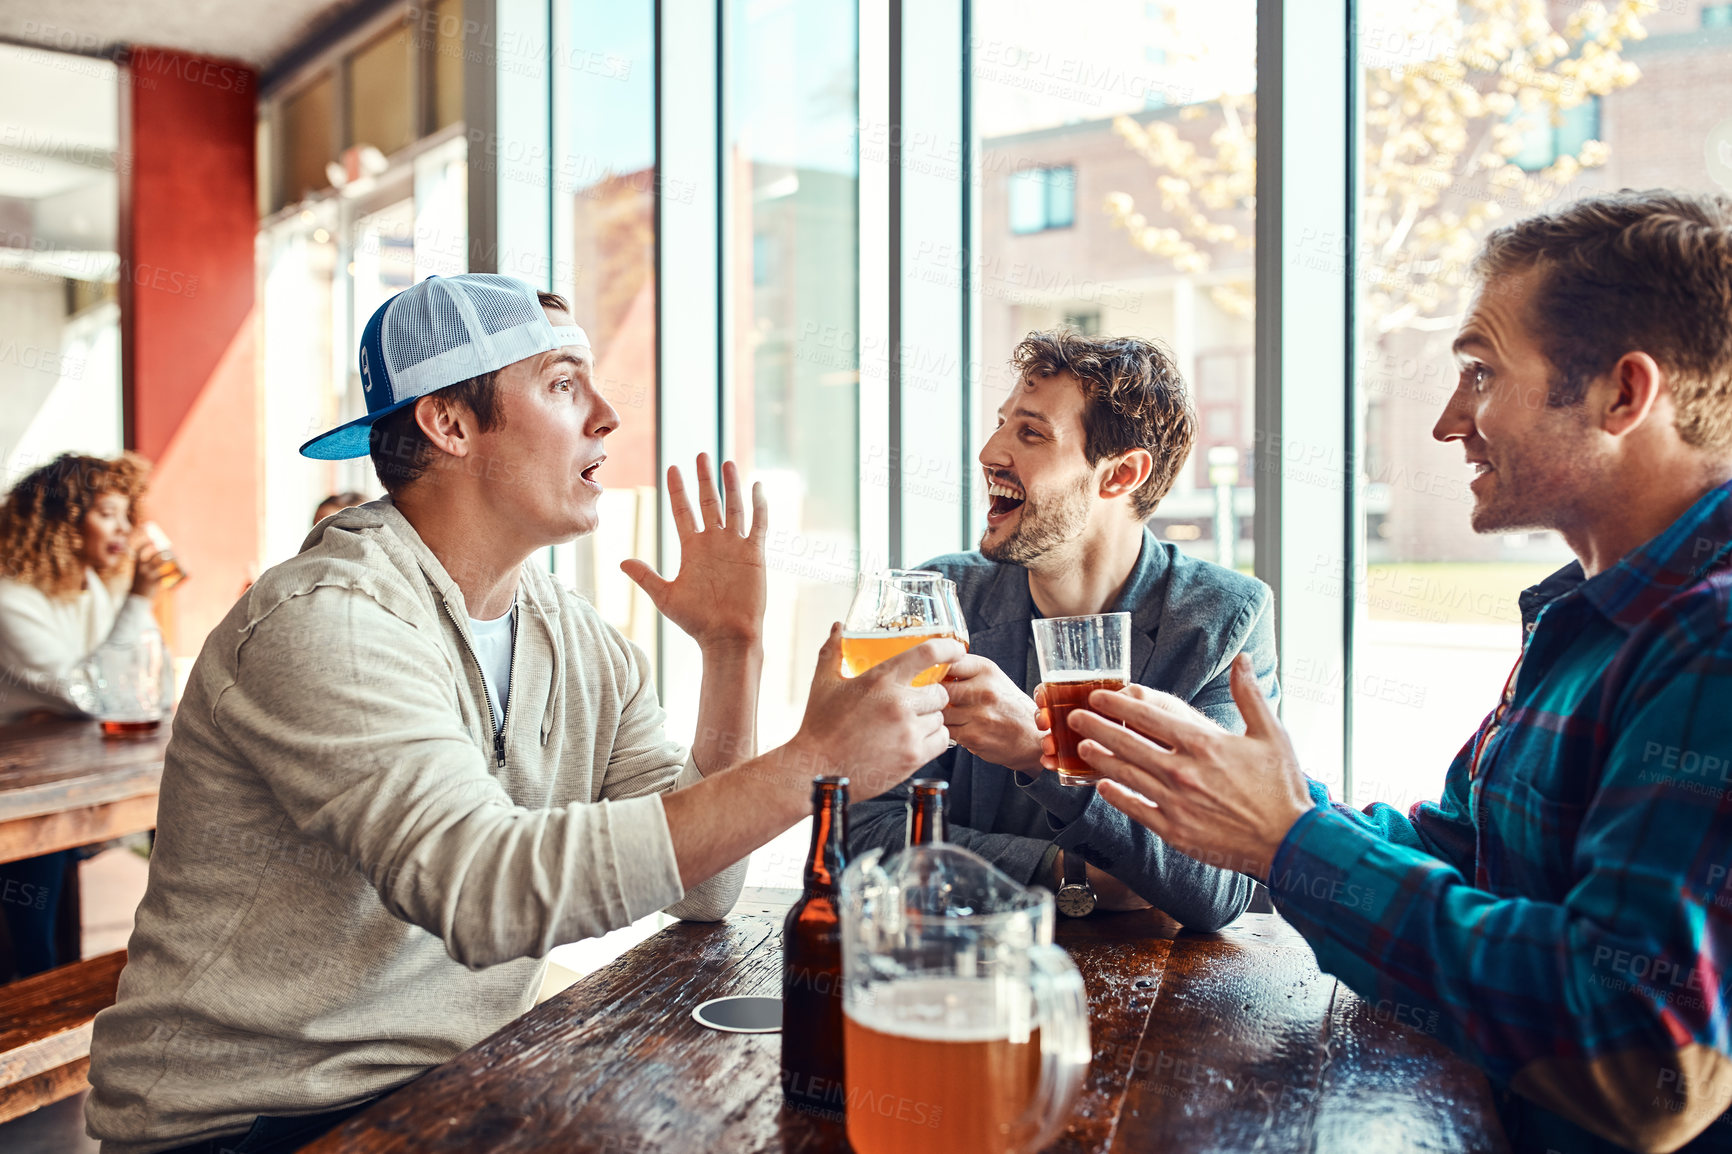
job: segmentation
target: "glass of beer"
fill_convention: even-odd
[[[1067,722],[1071,712],[1086,705],[1094,690],[1123,690],[1128,680],[1130,652],[1130,616],[1125,613],[1034,619],[1033,632],[1061,785],[1095,785],[1100,775],[1077,755],[1078,740]]]
[[[173,549],[172,543],[164,531],[154,521],[144,522],[139,531],[160,551],[161,575],[160,590],[165,591],[172,589],[186,579],[188,575]]]
[[[876,849],[850,864],[842,883],[844,1081],[847,1136],[855,1154],[956,1154],[961,1151],[1026,1152],[1043,1149],[1066,1123],[1091,1058],[1086,997],[1080,974],[1066,952],[1052,944],[1053,896],[1021,885],[977,856],[955,845],[914,846],[885,861]]]
[[[949,613],[951,622],[954,628],[954,636],[967,650],[969,643],[969,631],[960,604],[957,584],[953,579],[941,579],[941,596]]]
[[[945,598],[946,579],[933,570],[888,570],[860,576],[855,596],[845,620],[842,644],[842,670],[845,677],[855,677],[876,665],[923,642],[938,637],[957,637],[958,625]],[[924,669],[911,683],[917,686],[941,682],[950,667],[946,663]]]
[[[104,734],[113,737],[147,734],[156,731],[165,712],[165,703],[171,699],[173,682],[172,662],[160,632],[150,626],[129,643],[105,643],[97,648],[88,660],[85,667],[93,692],[92,710],[99,720]]]

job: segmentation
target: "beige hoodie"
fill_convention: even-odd
[[[266,572],[206,640],[176,717],[163,776],[156,845],[116,1004],[95,1019],[86,1125],[108,1153],[137,1154],[245,1130],[256,1116],[321,1112],[392,1089],[482,1039],[531,1006],[551,947],[603,933],[660,909],[690,920],[721,919],[739,896],[745,862],[683,892],[660,794],[699,779],[681,747],[669,742],[643,654],[533,563],[524,565],[502,767],[496,761],[485,689],[469,648],[463,594],[400,512],[387,499],[342,511],[310,536],[297,557]]]

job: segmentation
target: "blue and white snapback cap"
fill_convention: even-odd
[[[369,412],[301,445],[300,454],[318,460],[344,460],[368,455],[371,424],[432,392],[502,368],[526,358],[565,347],[590,347],[583,328],[550,323],[533,287],[521,279],[497,274],[466,274],[448,277],[431,277],[394,296],[376,310],[363,332],[358,365]]]

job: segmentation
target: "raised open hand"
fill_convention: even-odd
[[[766,596],[765,539],[770,517],[761,485],[752,485],[753,512],[748,523],[736,464],[726,460],[721,467],[722,489],[718,492],[707,453],[696,459],[698,510],[694,514],[683,478],[678,466],[667,469],[668,496],[680,546],[679,570],[672,580],[665,579],[649,564],[636,558],[621,562],[621,569],[648,594],[657,609],[706,649],[749,647],[760,643]]]
[[[1232,666],[1231,691],[1248,728],[1243,736],[1230,734],[1217,725],[1159,699],[1143,699],[1120,692],[1097,691],[1090,696],[1090,709],[1073,711],[1068,722],[1082,738],[1077,753],[1109,780],[1096,785],[1101,797],[1184,853],[1264,880],[1285,834],[1312,804],[1293,746],[1258,684],[1248,656],[1241,654]]]

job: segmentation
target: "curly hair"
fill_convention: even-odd
[[[1085,457],[1091,466],[1105,458],[1137,448],[1147,449],[1154,460],[1151,475],[1135,493],[1131,502],[1137,517],[1146,519],[1170,490],[1190,454],[1197,432],[1197,421],[1185,383],[1168,351],[1158,343],[1138,337],[1105,338],[1086,336],[1071,328],[1030,333],[1014,350],[1012,362],[1022,378],[1043,378],[1067,372],[1077,377],[1084,391]]]
[[[85,517],[100,497],[114,492],[127,498],[132,519],[137,522],[139,502],[148,485],[149,461],[129,452],[113,460],[67,453],[19,479],[0,505],[0,575],[29,584],[56,598],[74,596],[83,588],[87,564],[83,557]]]

